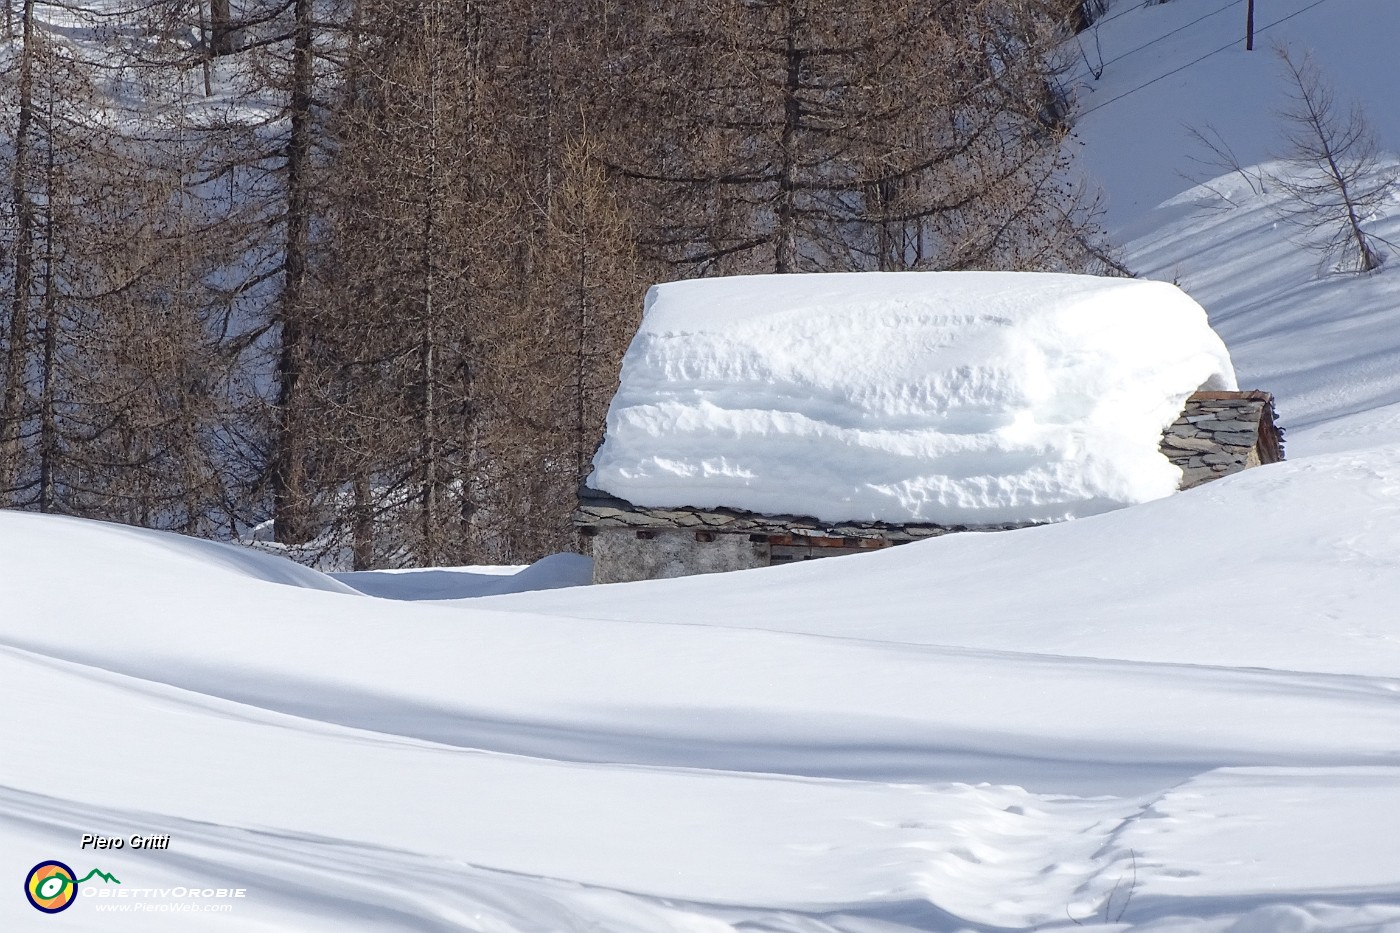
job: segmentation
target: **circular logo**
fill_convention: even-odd
[[[56,913],[68,908],[76,897],[77,883],[73,869],[61,862],[50,860],[34,866],[27,875],[25,882],[25,893],[30,904],[38,910],[47,913]]]

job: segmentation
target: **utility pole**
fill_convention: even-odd
[[[1253,51],[1254,47],[1254,10],[1255,0],[1247,0],[1246,35],[1246,51]]]

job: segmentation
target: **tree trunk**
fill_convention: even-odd
[[[16,226],[10,317],[7,339],[8,351],[3,398],[0,408],[0,505],[17,502],[16,488],[23,458],[22,426],[24,417],[27,364],[30,356],[30,317],[33,281],[33,246],[35,205],[29,189],[29,176],[32,153],[34,50],[33,14],[35,0],[24,0],[21,10],[21,45],[18,64],[19,76],[17,126],[14,141],[14,160],[11,184]]]
[[[370,481],[367,470],[362,467],[356,470],[353,482],[354,510],[352,518],[352,570],[361,571],[372,569],[374,558],[374,514]]]
[[[797,17],[795,0],[787,2],[787,18],[785,42],[785,72],[783,125],[779,148],[780,154],[779,191],[777,212],[775,272],[788,273],[799,271],[796,198],[797,168],[796,136],[802,122],[802,108],[798,93],[801,87],[803,53],[797,46]]]
[[[210,0],[211,39],[210,44],[210,51],[213,56],[229,55],[236,51],[235,33],[232,21],[229,0]]]
[[[310,173],[313,87],[312,0],[294,0],[293,67],[286,166],[286,206],[282,293],[278,313],[281,335],[276,374],[278,386],[277,414],[278,422],[272,481],[275,537],[280,543],[303,544],[312,537],[308,502],[307,443],[301,383],[308,356],[304,308],[310,243]]]
[[[43,336],[39,414],[40,422],[39,455],[39,511],[54,512],[57,504],[55,476],[58,456],[58,431],[55,392],[57,357],[60,322],[54,271],[54,203],[57,198],[55,170],[55,148],[51,141],[46,148],[44,191],[45,195],[43,281],[42,307],[43,311]],[[53,132],[53,93],[48,95],[46,119],[49,131]]]
[[[439,104],[441,55],[440,40],[442,28],[437,2],[433,2],[424,10],[425,51],[428,57],[427,113],[423,216],[422,279],[422,320],[420,324],[420,364],[423,389],[420,427],[423,447],[422,489],[420,498],[421,512],[422,559],[429,567],[442,563],[439,494],[442,480],[437,388],[438,383],[436,281],[438,243],[439,177],[439,153],[440,135]]]

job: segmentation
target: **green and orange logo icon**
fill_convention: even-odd
[[[119,880],[107,873],[94,869],[81,879],[77,878],[75,872],[64,863],[54,860],[49,860],[40,863],[32,868],[26,877],[24,887],[26,896],[30,904],[39,911],[51,914],[61,912],[70,906],[76,898],[78,885],[96,876],[108,882],[120,884]]]

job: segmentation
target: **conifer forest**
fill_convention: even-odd
[[[570,521],[648,284],[695,276],[826,271],[996,269],[1114,272],[1088,193],[1073,175],[1071,108],[1058,49],[1094,5],[1070,0],[107,0],[83,3],[6,0],[0,45],[0,506],[90,517],[226,540],[258,541],[335,570],[519,562],[579,546]]]

